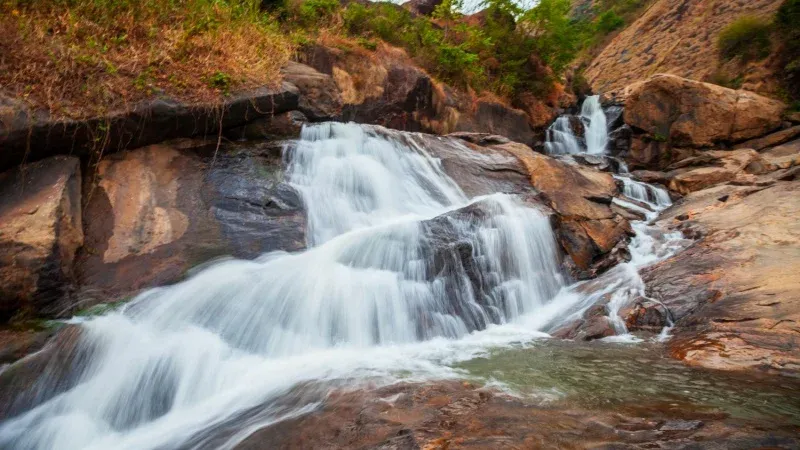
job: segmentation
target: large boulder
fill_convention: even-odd
[[[81,177],[79,161],[75,157],[55,156],[0,174],[0,321],[4,322],[15,315],[29,313],[33,315],[57,315],[64,306],[64,300],[69,296],[73,272],[73,264],[76,252],[83,243],[81,216]]]
[[[662,225],[676,228],[699,240],[690,247],[669,259],[644,270],[643,277],[647,286],[647,296],[658,301],[666,307],[676,324],[670,346],[674,355],[693,365],[728,370],[755,368],[795,376],[800,373],[800,279],[800,220],[800,181],[778,181],[767,187],[753,186],[719,185],[689,194],[663,214]]]
[[[288,62],[281,70],[284,81],[296,86],[299,91],[298,109],[312,120],[328,120],[340,117],[342,106],[342,98],[331,75],[321,73],[307,65],[295,62]]]
[[[660,74],[629,87],[625,103],[624,120],[630,126],[645,132],[657,141],[667,141],[671,147],[711,147],[718,144],[737,142],[763,135],[781,126],[781,116],[785,108],[783,103],[747,91],[735,90],[665,74]]]
[[[216,148],[216,142],[179,141],[113,154],[98,164],[95,183],[86,187],[87,204],[84,215],[86,244],[79,263],[79,279],[85,306],[92,302],[123,298],[143,288],[170,283],[181,279],[191,267],[215,257],[224,256],[251,258],[272,250],[299,250],[305,247],[305,220],[300,199],[293,190],[281,181],[280,146],[251,145]]]

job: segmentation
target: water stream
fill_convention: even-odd
[[[631,244],[632,262],[615,267],[593,283],[600,288],[586,291],[586,282],[571,286],[561,267],[557,247],[548,219],[538,210],[505,193],[469,199],[415,136],[367,126],[328,123],[305,127],[301,139],[286,149],[287,179],[302,196],[308,211],[308,251],[291,254],[276,251],[251,261],[229,260],[213,264],[181,283],[147,291],[116,312],[81,323],[80,356],[66,379],[43,375],[30,389],[34,402],[0,425],[0,447],[20,449],[95,449],[232,448],[256,428],[315,409],[317,400],[287,407],[279,399],[304,382],[356,383],[360,380],[432,379],[464,376],[454,365],[495,349],[547,337],[547,332],[577,317],[605,294],[614,294],[607,311],[622,335],[627,333],[617,315],[620,308],[645,290],[637,269],[676,251],[677,236],[662,234],[645,221],[633,225],[637,235]],[[670,200],[659,190],[625,178],[625,195],[648,206],[651,220]],[[585,107],[590,129],[605,124],[591,107]],[[586,136],[593,152],[602,152],[602,141],[589,130]],[[205,439],[212,429],[230,429],[223,441]]]

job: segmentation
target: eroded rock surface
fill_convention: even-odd
[[[85,213],[86,245],[80,259],[80,284],[86,302],[129,295],[142,288],[174,282],[182,277],[189,268],[218,256],[251,258],[272,250],[297,250],[305,247],[305,220],[299,196],[283,183],[279,145],[231,147],[216,151],[215,145],[194,141],[178,141],[115,154],[102,161],[98,167],[95,184],[86,187],[87,205]]]
[[[590,64],[585,74],[595,92],[608,92],[644,79],[654,73],[669,73],[696,80],[707,81],[717,68],[719,57],[716,43],[720,30],[743,15],[754,15],[770,19],[781,4],[782,0],[756,0],[744,2],[733,2],[726,0],[657,0],[646,7],[638,19],[615,37]],[[764,74],[756,72],[752,78],[747,74],[743,80],[746,89],[759,89],[764,80]]]
[[[64,303],[70,292],[73,275],[73,264],[76,252],[83,243],[81,215],[81,176],[78,158],[56,156],[0,174],[0,321],[5,321],[17,314],[57,315],[64,307]]]
[[[721,185],[691,193],[667,212],[660,223],[684,230],[684,234],[700,239],[695,244],[671,258],[645,270],[643,276],[647,284],[649,296],[663,303],[675,319],[677,337],[669,343],[674,354],[690,364],[729,370],[753,368],[789,374],[800,373],[800,271],[800,188],[800,181],[779,181],[767,187]]]

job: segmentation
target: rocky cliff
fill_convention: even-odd
[[[584,74],[595,92],[607,92],[623,88],[631,83],[643,80],[657,73],[666,73],[700,81],[707,81],[719,66],[717,39],[720,32],[724,27],[743,15],[751,15],[769,18],[776,12],[782,1],[778,0],[731,1],[721,0],[657,0],[651,4],[639,18],[610,42],[589,65]],[[745,76],[742,87],[749,90],[771,92],[774,88],[767,79],[771,77],[771,69],[755,64]]]

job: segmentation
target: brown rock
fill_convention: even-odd
[[[674,172],[668,184],[669,188],[673,191],[683,194],[696,191],[722,183],[736,180],[742,182],[751,182],[755,179],[752,175],[762,174],[773,168],[768,161],[752,149],[741,149],[732,151],[710,151],[704,152],[698,156],[686,159],[672,165],[670,169],[679,169],[697,166],[705,166],[689,170]]]
[[[722,369],[758,368],[788,374],[800,374],[800,278],[795,275],[800,272],[800,220],[800,181],[777,182],[772,187],[719,186],[689,194],[664,215],[663,224],[670,224],[675,217],[686,215],[688,219],[679,223],[684,230],[697,229],[701,240],[672,258],[644,270],[643,276],[648,288],[648,296],[661,301],[675,318],[677,339],[670,343],[674,354],[697,365]]]
[[[302,112],[312,120],[325,120],[335,118],[341,114],[342,106],[342,98],[332,77],[319,72],[313,68],[306,65],[294,62],[289,62],[281,70],[284,80],[298,88],[300,94],[298,108]]]
[[[240,450],[283,449],[387,449],[400,450],[423,449],[433,450],[456,449],[537,449],[554,442],[558,448],[586,448],[589,442],[593,448],[682,448],[687,446],[731,448],[795,447],[798,441],[793,429],[782,430],[776,425],[757,428],[717,415],[700,415],[689,408],[671,408],[668,412],[655,400],[634,405],[619,405],[609,410],[586,409],[554,402],[544,405],[527,397],[513,397],[465,382],[441,381],[427,384],[397,384],[378,389],[334,392],[324,397],[320,408],[309,414],[283,421],[257,431],[234,448]],[[323,396],[312,386],[294,391],[292,397],[305,399]]]
[[[83,243],[81,220],[81,176],[78,158],[56,156],[3,173],[0,177],[0,321],[5,321],[17,314],[26,312],[41,315],[55,315],[59,313],[70,290],[73,277],[73,264],[76,252]]]
[[[709,147],[721,142],[736,142],[762,135],[780,126],[782,113],[785,107],[782,103],[745,91],[737,91],[710,84],[690,80],[667,74],[659,74],[630,87],[625,104],[624,119],[628,125],[644,131],[658,141],[664,141],[673,147]]]
[[[800,136],[800,126],[797,126],[779,131],[760,138],[749,140],[734,146],[737,149],[744,148],[753,149],[758,151],[785,143]]]

